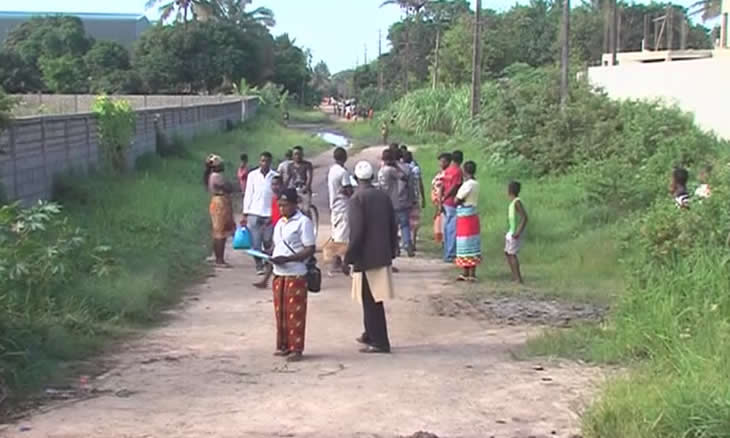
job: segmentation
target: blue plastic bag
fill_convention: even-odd
[[[249,230],[245,227],[238,227],[234,235],[233,242],[233,249],[238,250],[246,250],[251,248],[251,236]]]

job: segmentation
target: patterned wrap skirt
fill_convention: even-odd
[[[305,276],[275,276],[273,283],[274,306],[276,322],[276,347],[278,351],[284,351],[302,353],[304,348],[307,306],[307,284]]]
[[[230,196],[222,195],[213,195],[210,201],[209,210],[212,226],[212,238],[217,240],[221,239],[225,239],[231,236],[235,231],[235,226],[232,203]]]
[[[472,268],[478,266],[481,262],[481,252],[480,223],[478,213],[476,207],[470,206],[461,206],[457,208],[456,233],[456,257],[455,261],[456,265],[462,268]]]

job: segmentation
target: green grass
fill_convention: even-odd
[[[227,161],[226,176],[234,182],[240,152],[247,152],[254,166],[259,153],[266,150],[281,158],[285,150],[296,144],[306,145],[308,153],[315,153],[329,146],[307,133],[286,129],[265,115],[260,115],[233,132],[197,138],[189,144],[177,146],[166,159],[151,155],[140,158],[136,171],[124,176],[93,175],[88,178],[63,177],[58,186],[58,198],[69,221],[84,230],[91,245],[111,245],[115,264],[111,275],[101,278],[93,277],[84,272],[72,272],[72,280],[62,291],[55,291],[53,304],[47,314],[29,316],[27,325],[14,327],[0,337],[8,345],[22,346],[22,354],[12,357],[0,356],[1,375],[13,390],[14,398],[21,398],[62,374],[62,362],[84,358],[104,347],[117,336],[162,321],[159,311],[179,300],[189,282],[200,278],[207,269],[204,259],[209,253],[209,237],[208,197],[202,182],[203,161],[208,153],[217,153]],[[0,309],[0,320],[5,317]]]
[[[482,279],[479,294],[509,294],[524,293],[611,305],[611,312],[602,324],[586,323],[570,329],[553,329],[529,340],[522,355],[563,357],[624,367],[619,377],[609,378],[582,419],[585,438],[703,438],[730,437],[730,277],[727,272],[730,261],[724,243],[730,228],[727,158],[715,160],[716,177],[711,200],[693,206],[692,213],[677,211],[661,189],[665,172],[669,173],[666,163],[685,153],[675,145],[685,146],[701,141],[709,158],[726,145],[691,129],[680,135],[666,130],[634,143],[645,147],[654,140],[664,145],[648,160],[652,165],[616,185],[610,178],[590,178],[595,171],[612,178],[616,167],[603,162],[587,167],[538,178],[517,159],[495,159],[482,140],[458,135],[448,139],[436,134],[413,135],[402,131],[390,136],[395,141],[419,146],[416,157],[422,168],[427,186],[436,172],[438,151],[461,149],[468,160],[474,160],[478,166],[484,264],[479,269]],[[503,259],[503,238],[507,223],[507,184],[512,178],[522,181],[522,199],[530,216],[525,245],[520,255],[527,290],[509,285],[509,271]],[[377,123],[345,125],[343,129],[367,142],[380,135]],[[663,117],[658,108],[647,108],[644,120],[636,126],[650,126]],[[431,208],[424,213],[423,238],[429,239]],[[631,207],[620,207],[624,192],[647,203],[625,203]],[[595,200],[602,190],[611,202]]]
[[[290,119],[291,123],[325,123],[330,121],[328,115],[321,111],[317,110],[300,107],[297,106],[289,109]]]

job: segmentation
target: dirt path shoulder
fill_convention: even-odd
[[[307,333],[306,361],[292,365],[272,356],[275,341],[272,294],[249,286],[255,279],[252,260],[239,253],[229,253],[234,269],[220,270],[204,284],[191,288],[184,304],[173,310],[170,323],[120,347],[120,353],[104,360],[117,364],[108,372],[91,380],[101,396],[72,404],[52,406],[48,412],[36,414],[21,423],[0,428],[0,436],[32,438],[108,437],[397,437],[427,431],[442,437],[571,437],[579,431],[579,414],[601,372],[569,362],[542,363],[513,360],[511,352],[521,347],[532,329],[522,326],[503,326],[462,316],[437,316],[431,298],[455,296],[460,292],[445,273],[453,267],[428,259],[398,260],[397,299],[387,305],[393,355],[361,355],[354,340],[362,328],[361,310],[350,298],[348,278],[326,279],[324,292],[310,296]],[[330,153],[316,159],[319,193]],[[375,150],[365,150],[360,157],[374,158]],[[317,201],[324,208],[326,195]],[[325,238],[329,231],[324,226],[321,233]]]

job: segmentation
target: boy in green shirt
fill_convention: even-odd
[[[519,261],[517,255],[522,245],[522,238],[529,218],[519,197],[521,189],[521,184],[516,181],[511,181],[508,186],[508,196],[511,201],[508,208],[508,219],[509,229],[506,235],[505,242],[505,255],[512,272],[513,280],[518,283],[523,284]]]

